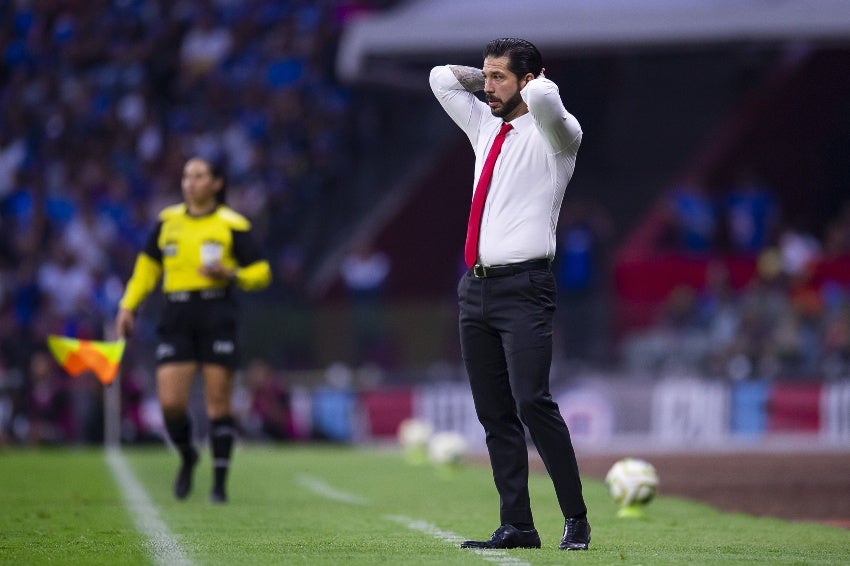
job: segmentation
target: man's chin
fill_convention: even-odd
[[[491,113],[494,117],[503,118],[508,115],[509,115],[517,108],[517,104],[500,104],[495,107],[490,106]]]

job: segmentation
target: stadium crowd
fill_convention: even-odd
[[[629,371],[657,375],[693,375],[732,379],[838,379],[850,374],[850,200],[825,223],[821,234],[816,235],[785,222],[771,191],[756,185],[743,185],[722,195],[722,206],[697,184],[671,191],[670,202],[674,220],[671,241],[688,257],[706,260],[705,280],[701,286],[677,284],[658,310],[653,325],[631,332],[621,343],[622,363]],[[724,257],[753,258],[756,272],[742,288],[734,288]]]
[[[335,48],[343,22],[361,12],[387,8],[393,0],[185,0],[1,1],[0,6],[0,389],[0,439],[46,441],[89,440],[85,428],[69,414],[86,414],[97,388],[84,379],[68,382],[45,361],[44,338],[49,333],[96,339],[102,338],[106,321],[112,320],[135,256],[161,207],[181,200],[177,184],[184,159],[193,154],[226,161],[229,178],[228,203],[252,220],[270,259],[279,266],[284,279],[297,277],[301,255],[300,223],[314,202],[340,188],[340,175],[349,167],[352,153],[348,115],[350,96],[334,79]],[[133,397],[131,377],[124,393]]]

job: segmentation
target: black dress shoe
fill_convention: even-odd
[[[461,544],[461,548],[499,549],[522,548],[540,548],[541,542],[538,533],[536,529],[524,530],[520,530],[509,524],[505,524],[498,528],[487,541],[466,541]]]
[[[197,451],[193,449],[189,455],[183,459],[174,484],[174,494],[176,498],[182,500],[186,498],[191,490],[193,471],[198,459],[198,455]]]
[[[564,550],[587,550],[591,539],[590,534],[591,528],[586,518],[571,518],[565,520],[564,535],[559,545],[559,549]]]

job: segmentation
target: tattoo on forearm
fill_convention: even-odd
[[[483,90],[484,86],[484,78],[482,70],[479,68],[455,65],[450,65],[450,68],[462,86],[469,92],[477,92]]]

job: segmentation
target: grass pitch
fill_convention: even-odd
[[[591,551],[566,553],[557,549],[563,526],[550,481],[545,475],[532,475],[530,483],[533,509],[543,549],[482,552],[458,549],[460,539],[485,538],[498,526],[498,502],[489,469],[474,465],[451,471],[411,464],[397,451],[323,446],[284,446],[264,447],[239,445],[236,449],[230,483],[230,504],[214,505],[207,501],[211,479],[209,453],[203,453],[190,497],[181,503],[172,499],[171,485],[177,464],[176,456],[164,448],[124,449],[119,457],[137,484],[118,477],[102,449],[0,450],[0,563],[5,564],[341,564],[675,564],[846,564],[850,551],[850,533],[839,528],[720,513],[702,504],[661,497],[650,504],[643,519],[619,519],[602,483],[584,479],[592,529]]]

